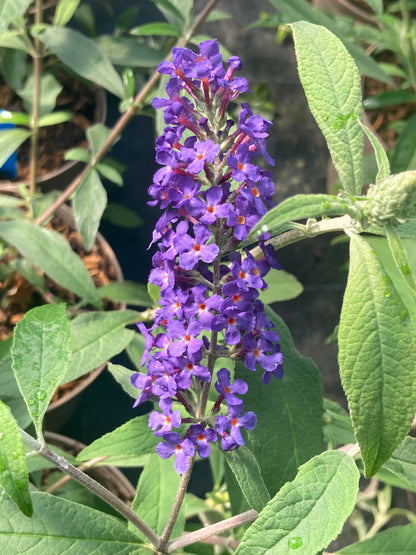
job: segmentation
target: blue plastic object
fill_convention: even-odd
[[[0,173],[7,176],[8,178],[12,179],[16,178],[17,174],[17,154],[15,150],[0,168]],[[10,129],[16,126],[12,123],[0,123],[0,129]],[[8,114],[9,112],[5,110],[0,110],[0,116]]]

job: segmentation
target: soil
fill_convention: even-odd
[[[12,272],[0,285],[0,341],[4,340],[11,336],[15,325],[24,315],[30,309],[45,303],[45,299],[38,290],[24,279],[18,272]],[[118,279],[116,269],[112,262],[105,254],[100,244],[96,242],[90,252],[86,252],[82,245],[81,235],[60,217],[55,215],[48,227],[62,234],[67,240],[73,249],[82,259],[92,277],[94,282],[98,288]],[[69,304],[73,304],[79,300],[76,295],[55,283],[45,275],[46,288],[54,295],[64,300]],[[77,386],[82,379],[86,379],[89,375],[60,386],[56,391],[51,402],[56,401]],[[105,309],[117,309],[118,305],[104,300]],[[0,264],[6,265],[11,256],[0,258]]]
[[[65,152],[70,148],[77,147],[83,147],[87,145],[85,130],[94,123],[96,103],[95,89],[63,73],[58,78],[63,88],[57,99],[56,110],[71,111],[73,115],[70,121],[51,126],[39,128],[39,141],[38,170],[37,175],[41,176],[62,166]],[[24,111],[21,99],[0,77],[0,107],[13,111]],[[16,181],[28,180],[29,175],[29,163],[30,141],[26,140],[17,150],[18,164]],[[0,172],[0,178],[4,178]]]

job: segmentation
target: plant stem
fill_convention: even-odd
[[[187,489],[192,472],[193,467],[195,458],[195,455],[190,461],[190,466],[188,470],[182,475],[180,483],[172,509],[167,523],[163,532],[160,540],[159,549],[162,553],[165,552],[166,547],[179,514]]]
[[[272,238],[265,243],[272,244],[275,248],[277,250],[304,239],[311,238],[321,234],[337,231],[343,231],[347,228],[357,228],[357,222],[348,215],[345,215],[340,217],[328,219],[297,227]],[[250,253],[255,257],[259,257],[263,255],[261,248],[257,246],[251,249]]]
[[[35,221],[36,225],[41,225],[46,222],[49,218],[76,190],[80,185],[88,173],[104,156],[116,140],[132,118],[142,107],[145,100],[160,79],[160,75],[156,69],[136,96],[133,103],[120,117],[112,129],[107,139],[94,157],[90,161],[83,170],[52,205],[42,214]],[[204,22],[219,0],[211,0],[201,12],[191,27],[177,42],[175,46],[180,47],[184,46],[190,39]],[[170,53],[165,59],[170,60]]]
[[[176,550],[191,544],[198,542],[215,535],[220,534],[238,526],[255,521],[258,515],[257,511],[253,509],[246,512],[198,530],[182,536],[170,542],[167,547],[167,553],[174,553]]]
[[[103,486],[71,464],[63,457],[59,456],[46,446],[35,439],[24,431],[20,430],[24,443],[58,468],[69,475],[106,502],[120,514],[137,527],[153,545],[158,550],[160,543],[160,539],[150,527],[135,513],[116,496]]]
[[[38,163],[38,153],[39,131],[38,125],[40,104],[41,88],[42,57],[41,53],[42,45],[37,35],[34,39],[33,66],[33,87],[32,110],[30,123],[32,132],[31,136],[30,153],[30,171],[29,192],[32,196],[36,191],[36,183]],[[43,9],[42,0],[36,0],[35,7],[35,24],[40,24],[42,21]]]

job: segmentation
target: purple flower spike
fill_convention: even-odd
[[[195,239],[186,233],[178,234],[174,240],[174,244],[179,253],[179,265],[185,270],[192,270],[197,264],[199,260],[208,263],[212,262],[215,259],[219,252],[219,247],[215,244],[206,244],[211,237],[211,233],[209,229],[202,225],[194,225]]]
[[[161,458],[168,459],[173,454],[175,454],[175,461],[174,466],[177,473],[182,474],[187,471],[190,465],[189,458],[194,456],[195,452],[195,447],[191,440],[186,438],[182,440],[181,435],[175,432],[170,432],[163,435],[164,442],[159,443],[156,448],[157,452]]]
[[[224,397],[228,405],[242,405],[242,400],[235,395],[238,394],[245,394],[248,389],[247,383],[243,380],[239,378],[232,385],[230,382],[230,372],[225,368],[223,368],[218,371],[217,376],[217,380],[218,380],[215,384],[215,388],[218,393]]]

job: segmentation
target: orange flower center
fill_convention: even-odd
[[[193,250],[197,252],[199,252],[201,250],[201,246],[199,244],[195,244],[193,247]]]
[[[229,318],[228,320],[228,324],[233,325],[237,322],[236,321],[235,318]]]
[[[242,225],[244,224],[246,220],[244,216],[240,215],[239,215],[237,220],[238,222],[238,224]]]

